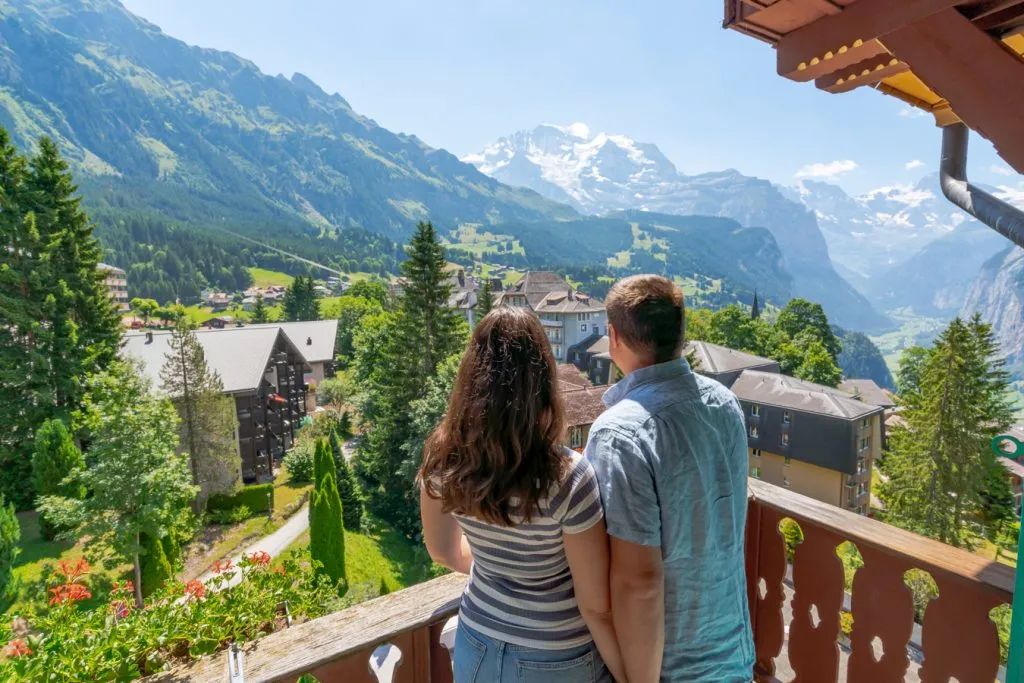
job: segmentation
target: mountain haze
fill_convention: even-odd
[[[812,213],[799,202],[788,198],[767,180],[745,176],[734,170],[691,176],[682,175],[654,144],[640,143],[623,135],[592,134],[583,123],[567,126],[543,125],[502,138],[478,153],[462,157],[489,175],[511,185],[529,188],[548,198],[566,202],[581,212],[603,214],[625,210],[640,210],[666,214],[719,216],[730,218],[747,227],[764,227],[772,233],[782,252],[784,264],[793,277],[793,294],[819,301],[837,324],[854,329],[875,330],[886,327],[890,322],[871,307],[870,302],[837,274],[829,258],[828,247]]]

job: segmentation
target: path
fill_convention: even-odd
[[[232,557],[231,560],[236,566],[241,560],[243,556],[259,551],[267,552],[272,557],[276,557],[283,553],[287,547],[308,529],[308,503],[297,511],[276,531],[254,542]],[[232,579],[222,584],[221,588],[232,586],[238,583],[241,579],[241,572],[236,572]],[[198,579],[206,584],[215,575],[211,570],[207,570]]]

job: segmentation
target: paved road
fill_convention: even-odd
[[[241,561],[243,555],[248,555],[258,551],[263,551],[275,557],[283,553],[286,548],[308,528],[308,503],[297,511],[276,531],[256,541],[245,548],[238,554],[232,557],[232,562],[236,564]],[[222,584],[221,588],[236,585],[241,579],[241,572],[235,572],[235,576],[229,581]],[[200,582],[207,583],[214,575],[213,570],[208,570],[199,577]]]

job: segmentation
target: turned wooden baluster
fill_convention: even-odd
[[[996,627],[989,617],[989,611],[1005,601],[995,594],[981,590],[976,586],[943,574],[934,574],[940,596],[928,604],[922,626],[922,647],[924,658],[920,671],[921,683],[947,683],[953,676],[961,683],[990,683],[996,679],[999,663],[999,645]]]
[[[782,516],[777,512],[752,502],[748,507],[747,560],[747,572],[756,654],[755,673],[758,679],[773,676],[775,672],[775,659],[781,652],[784,641],[784,622],[782,610],[785,597],[783,586],[787,565],[784,540],[777,528]],[[766,591],[763,599],[758,589],[761,579],[766,583]]]
[[[850,638],[852,650],[848,663],[847,683],[899,683],[904,681],[909,663],[906,647],[912,635],[914,610],[912,594],[905,584],[903,576],[908,566],[906,562],[868,546],[858,546],[865,564],[855,572],[852,589],[851,608],[854,621]],[[873,642],[876,636],[881,640],[883,652],[876,663]]]
[[[840,627],[840,612],[844,597],[844,576],[842,564],[835,551],[842,538],[808,522],[801,522],[805,540],[796,548],[793,571],[794,596],[792,602],[792,621],[790,626],[788,651],[790,663],[796,674],[793,683],[825,683],[837,681],[839,662],[838,636]],[[819,620],[816,628],[811,615],[812,607],[816,607]]]

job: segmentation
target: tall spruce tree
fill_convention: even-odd
[[[919,389],[904,396],[906,426],[896,426],[890,435],[885,460],[885,470],[890,479],[880,487],[880,494],[887,507],[888,520],[892,523],[957,546],[970,546],[974,540],[968,522],[984,507],[986,488],[986,461],[991,440],[1011,423],[1012,413],[1005,397],[1008,381],[990,326],[975,318],[966,323],[958,318],[951,322],[928,353],[921,368]]]
[[[81,500],[86,494],[85,488],[73,475],[85,469],[85,461],[81,452],[74,443],[70,433],[62,421],[55,419],[49,419],[36,430],[35,447],[32,461],[33,483],[37,496],[55,495]],[[53,540],[60,529],[44,513],[40,518],[40,533],[46,540]]]
[[[484,283],[481,287],[477,297],[477,301],[474,310],[474,316],[477,321],[481,320],[493,307],[493,294],[490,279],[485,279]]]
[[[160,375],[163,390],[167,392],[180,416],[179,436],[181,447],[188,453],[193,485],[200,488],[194,504],[198,512],[211,494],[230,493],[237,489],[240,481],[240,462],[234,437],[238,426],[234,400],[224,394],[223,384],[218,373],[209,369],[202,346],[195,333],[195,326],[186,315],[176,322],[171,334],[168,350]]]
[[[260,324],[269,322],[269,314],[262,293],[257,293],[252,314],[252,322],[256,324]]]
[[[335,463],[336,481],[343,508],[343,521],[346,529],[352,531],[360,531],[363,512],[363,502],[359,488],[351,468],[345,456],[338,433],[333,429],[329,436],[330,449]]]
[[[297,276],[286,290],[283,302],[284,319],[288,321],[307,321],[320,319],[320,303],[316,295],[314,282],[312,277]]]
[[[310,511],[310,547],[311,559],[321,564],[317,567],[317,572],[329,577],[332,583],[337,584],[345,579],[345,546],[342,504],[339,495],[333,472],[327,471],[311,494]],[[328,449],[325,444],[317,449],[329,455]]]

